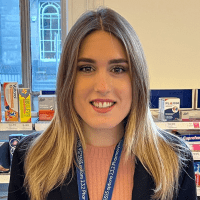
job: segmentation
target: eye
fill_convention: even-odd
[[[81,71],[87,73],[94,71],[94,69],[90,66],[84,65],[86,66],[81,66],[79,67],[79,71]]]
[[[121,66],[117,66],[113,68],[112,69],[111,71],[118,74],[123,73],[127,71],[127,69]]]

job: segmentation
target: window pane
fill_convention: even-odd
[[[50,40],[50,30],[44,30],[44,40]]]
[[[44,13],[57,13],[56,9],[52,6],[49,6],[45,9]]]
[[[44,23],[43,28],[46,29],[50,29],[50,19],[49,19],[45,17],[44,16],[44,21],[43,19]]]
[[[56,86],[56,77],[58,65],[59,65],[61,49],[61,32],[60,15],[61,17],[60,8],[60,2],[56,1],[47,1],[43,2],[43,1],[37,2],[39,1],[32,1],[30,8],[31,22],[30,20],[31,26],[31,45],[32,67],[32,91],[49,90],[55,90]]]
[[[57,31],[58,27],[58,19],[53,19],[51,20],[52,22],[52,29],[56,29]]]
[[[45,58],[49,59],[54,58],[55,60],[55,53],[51,52],[45,52]]]
[[[19,5],[19,1],[8,0],[6,1],[0,0],[0,81],[1,83],[6,82],[18,82],[18,84],[22,84],[22,80],[21,59],[21,45],[20,24],[20,18],[19,16],[20,12]]]
[[[51,51],[51,46],[50,41],[45,41],[44,44],[44,51],[48,52]]]

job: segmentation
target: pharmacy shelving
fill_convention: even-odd
[[[199,199],[200,196],[200,187],[197,187],[197,195]]]
[[[4,122],[0,123],[0,131],[28,131],[32,130],[41,131],[47,128],[50,123],[50,121],[38,121],[35,123],[23,123],[9,122]],[[156,125],[161,128],[170,130],[177,129],[181,130],[196,129],[196,130],[199,129],[200,131],[200,121],[196,121],[180,122],[182,121],[174,122],[167,122],[155,121]]]
[[[157,121],[155,122],[157,126],[163,129],[169,129],[167,130],[172,129],[170,130],[177,129],[183,129],[181,130],[188,129],[199,129],[200,131],[200,121],[198,122],[163,122]],[[37,131],[41,131],[45,129],[49,124],[51,122],[45,121],[37,121],[39,122],[35,123],[35,130]]]
[[[46,129],[50,123],[50,121],[39,121],[35,123],[35,130],[38,131],[42,131]]]
[[[28,131],[33,130],[33,123],[28,123],[12,122],[1,122],[0,125],[0,131]]]
[[[9,183],[10,177],[10,173],[1,173],[0,176],[0,183],[3,184],[5,183]]]
[[[173,130],[174,129],[184,130],[193,129],[199,129],[200,131],[200,121],[196,121],[180,122],[182,121],[178,122],[162,122],[159,121],[155,122],[157,126],[163,129]]]

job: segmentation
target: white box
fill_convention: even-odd
[[[200,119],[200,110],[192,110],[188,111],[189,113],[189,118],[193,118]]]
[[[164,121],[169,121],[179,119],[180,105],[180,98],[172,97],[160,97],[159,100],[159,120]]]
[[[189,121],[189,111],[180,111],[180,119],[182,119],[182,121]]]
[[[53,117],[55,112],[56,102],[56,95],[40,95],[38,96],[39,106],[39,121],[51,121]]]

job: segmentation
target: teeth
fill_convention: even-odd
[[[98,108],[104,108],[111,107],[111,106],[115,104],[112,102],[102,102],[104,103],[100,102],[99,103],[95,102],[92,102],[93,105]]]

